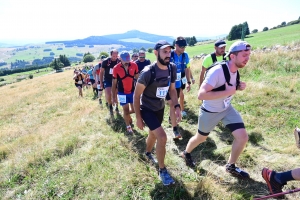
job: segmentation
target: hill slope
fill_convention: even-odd
[[[241,114],[245,122],[249,136],[249,143],[236,164],[249,172],[252,180],[239,180],[225,173],[224,166],[229,156],[233,139],[229,131],[220,124],[211,133],[207,141],[197,147],[191,154],[197,162],[197,168],[193,170],[186,167],[179,154],[185,147],[188,141],[197,131],[198,110],[200,103],[196,97],[198,86],[193,84],[191,92],[185,95],[187,116],[179,125],[184,140],[172,141],[172,129],[168,123],[168,105],[166,107],[163,125],[168,134],[166,164],[176,183],[173,187],[163,187],[159,179],[155,167],[149,164],[143,156],[148,129],[142,131],[135,128],[134,135],[127,135],[122,117],[115,115],[114,119],[110,119],[106,108],[100,107],[94,99],[91,90],[84,90],[84,98],[79,98],[72,80],[72,71],[40,77],[5,86],[0,88],[2,96],[0,128],[1,143],[0,148],[0,196],[4,199],[163,199],[171,200],[178,199],[249,199],[253,196],[269,194],[260,174],[261,167],[269,167],[279,171],[299,167],[299,152],[294,143],[293,130],[299,123],[300,73],[300,56],[299,52],[275,52],[263,54],[253,54],[249,65],[241,70],[241,80],[247,81],[247,89],[236,94],[232,103]],[[300,186],[298,182],[291,182],[284,189],[289,189]],[[300,199],[300,193],[288,195],[290,199]],[[193,68],[194,77],[199,77],[199,68]],[[192,66],[200,66],[201,61],[195,61]]]

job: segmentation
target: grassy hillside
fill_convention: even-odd
[[[155,167],[149,164],[143,156],[148,129],[141,131],[135,128],[133,136],[125,134],[125,126],[121,117],[117,115],[111,119],[106,108],[98,105],[90,90],[84,90],[84,98],[79,98],[72,80],[72,71],[43,76],[0,87],[2,103],[0,107],[1,118],[0,123],[0,199],[150,199],[164,199],[169,200],[178,199],[249,199],[254,196],[268,194],[267,188],[260,174],[262,167],[268,167],[280,171],[299,167],[299,151],[295,145],[293,130],[299,124],[300,72],[300,51],[296,52],[275,52],[263,54],[257,53],[252,55],[250,63],[241,72],[241,79],[247,82],[247,89],[236,94],[233,100],[233,104],[243,117],[250,139],[237,164],[249,172],[252,180],[240,180],[225,173],[224,166],[229,156],[233,139],[229,131],[220,124],[213,131],[206,142],[198,146],[191,154],[198,163],[195,170],[186,167],[179,154],[185,147],[190,137],[197,133],[197,121],[200,102],[196,99],[198,86],[194,84],[190,93],[186,94],[186,109],[188,116],[180,124],[183,140],[173,141],[171,128],[167,121],[168,105],[166,109],[163,125],[168,134],[166,164],[177,184],[167,187],[162,186]],[[300,188],[299,182],[290,182],[284,189]],[[300,199],[300,193],[287,195],[288,199]],[[194,76],[198,78],[200,70],[193,68]],[[201,61],[195,61],[192,66],[201,65]]]
[[[244,40],[250,43],[254,49],[273,46],[278,44],[281,45],[285,45],[293,43],[300,43],[300,24],[296,24],[298,25],[287,26],[282,28],[271,30],[264,32],[260,32],[253,34],[251,34]],[[188,47],[187,46],[186,51],[189,55],[191,57],[198,55],[202,53],[210,53],[214,51],[214,44],[212,40],[212,43],[206,43],[202,45],[198,45],[193,47]],[[151,60],[155,60],[155,58],[154,54],[147,54],[147,57]],[[236,41],[226,41],[227,45],[226,51],[227,50],[228,50],[230,45]]]

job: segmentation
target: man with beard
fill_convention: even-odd
[[[195,163],[192,159],[190,154],[194,148],[205,141],[209,134],[220,121],[231,131],[234,138],[230,157],[226,165],[226,171],[232,175],[242,178],[248,178],[249,174],[246,172],[235,166],[235,164],[243,150],[248,140],[248,136],[242,119],[240,115],[233,107],[230,102],[237,90],[244,90],[246,87],[246,83],[239,80],[239,75],[238,70],[245,67],[250,57],[251,46],[246,41],[237,41],[231,45],[229,51],[225,57],[229,57],[229,61],[225,61],[213,67],[207,71],[206,76],[198,92],[198,99],[204,101],[200,108],[198,123],[198,133],[191,138],[188,143],[185,150],[181,155],[185,160],[186,164],[191,167],[195,167]],[[228,75],[226,79],[226,70]]]
[[[112,49],[110,53],[111,57],[108,58],[102,62],[100,73],[100,87],[104,86],[105,90],[105,95],[107,103],[108,101],[109,112],[110,110],[110,115],[113,115],[112,95],[112,88],[111,90],[112,85],[112,81],[113,77],[112,78],[113,71],[113,67],[121,61],[118,58],[118,52],[116,49]],[[116,105],[116,112],[118,112],[118,105]],[[117,99],[115,99],[115,102],[117,102]]]
[[[169,185],[175,183],[165,167],[164,160],[166,152],[166,148],[165,147],[167,139],[166,133],[161,125],[163,120],[165,103],[165,98],[168,92],[169,91],[175,110],[177,120],[181,121],[181,113],[180,106],[178,103],[177,95],[175,87],[176,73],[176,66],[172,63],[170,63],[171,49],[175,48],[164,40],[159,40],[154,47],[154,53],[157,58],[157,61],[150,65],[145,67],[138,78],[134,94],[134,108],[136,115],[136,124],[139,129],[143,130],[144,126],[144,122],[149,128],[149,134],[146,140],[146,155],[149,160],[154,163],[158,163],[153,157],[151,152],[156,142],[156,152],[159,168],[159,174],[162,181],[163,185]]]
[[[207,71],[205,70],[213,64],[213,63],[221,61],[226,60],[225,54],[226,42],[223,40],[217,40],[215,43],[215,52],[212,53],[207,55],[204,59],[202,63],[202,68],[200,74],[200,82],[199,87],[200,87],[203,81],[205,72]]]

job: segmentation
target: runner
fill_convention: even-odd
[[[146,59],[146,55],[145,51],[141,50],[140,49],[138,56],[139,57],[138,60],[135,61],[135,62],[138,66],[139,74],[144,68],[144,67],[151,64],[151,61],[148,59]]]
[[[178,99],[180,95],[180,91],[185,88],[185,84],[187,83],[187,90],[189,93],[190,89],[190,83],[191,85],[190,78],[190,73],[189,66],[190,66],[188,54],[184,52],[185,48],[187,45],[186,39],[180,36],[176,39],[175,45],[175,49],[171,54],[171,62],[175,63],[177,68],[177,78],[175,82],[175,85],[177,93],[177,99]],[[168,103],[170,106],[170,115],[169,119],[171,119],[171,123],[173,128],[174,138],[175,139],[181,138],[182,137],[178,130],[177,124],[178,126],[178,124],[175,117],[175,110],[174,105],[172,102],[169,94],[167,94],[166,99],[167,101],[168,99]]]
[[[112,79],[113,67],[121,61],[118,58],[118,51],[115,49],[113,49],[110,53],[111,57],[108,58],[102,62],[100,73],[100,87],[103,88],[104,86],[105,92],[106,100],[108,103],[109,110],[111,115],[113,115],[112,93],[111,86],[112,88]],[[116,105],[116,107],[115,111],[118,112],[119,112],[118,107],[118,105]],[[114,99],[114,102],[117,102],[117,99]]]
[[[190,154],[194,148],[205,141],[209,134],[220,121],[228,128],[231,130],[234,138],[231,154],[226,165],[226,171],[231,174],[241,178],[248,178],[249,174],[237,167],[235,164],[243,150],[248,140],[248,136],[242,119],[239,113],[233,107],[230,102],[237,90],[244,90],[246,87],[246,83],[239,80],[239,75],[238,70],[244,68],[250,57],[251,47],[246,41],[237,41],[231,45],[229,52],[225,55],[229,57],[229,61],[226,61],[211,68],[207,73],[198,93],[198,99],[204,101],[200,109],[198,121],[198,133],[191,138],[188,143],[185,150],[181,155],[185,160],[187,165],[191,167],[195,167],[195,163],[192,159]]]
[[[202,68],[200,74],[200,82],[199,87],[200,87],[203,81],[205,72],[206,72],[206,69],[212,65],[214,63],[218,61],[221,61],[226,60],[225,54],[226,42],[223,40],[218,40],[215,42],[214,49],[215,47],[215,52],[212,53],[207,55],[204,59],[202,64]]]
[[[97,90],[99,102],[100,106],[102,103],[102,93],[104,86],[102,85],[101,87],[100,82],[100,73],[102,61],[107,57],[103,55],[102,55],[100,59],[98,64],[93,68],[93,74],[95,81],[97,85]],[[106,104],[108,105],[107,101]]]
[[[113,102],[116,97],[115,98],[116,93],[116,89],[118,88],[118,99],[120,103],[120,104],[123,108],[123,118],[124,118],[128,134],[129,133],[133,133],[131,125],[132,121],[132,120],[129,114],[134,113],[134,108],[130,112],[129,105],[133,108],[133,101],[134,83],[134,78],[138,79],[138,69],[137,65],[133,62],[130,61],[130,54],[126,51],[124,51],[120,53],[121,63],[118,63],[113,69],[113,81],[112,88]]]
[[[161,125],[163,120],[166,94],[170,91],[170,96],[174,106],[177,120],[180,121],[181,117],[180,105],[178,104],[178,100],[176,96],[175,82],[176,78],[176,66],[172,63],[170,63],[171,49],[175,49],[167,42],[163,40],[157,42],[154,48],[154,53],[157,58],[156,62],[144,68],[139,77],[137,83],[134,93],[134,107],[136,115],[136,124],[139,129],[143,130],[144,126],[144,122],[149,128],[149,134],[146,141],[146,155],[149,160],[155,163],[157,162],[152,156],[151,152],[156,142],[156,152],[159,169],[159,174],[163,184],[166,185],[174,184],[175,182],[169,174],[165,166],[164,161],[166,151],[165,147],[167,139],[167,135]]]
[[[137,53],[133,53],[131,59],[132,62],[134,62],[138,60],[138,54]]]
[[[83,85],[83,81],[85,77],[79,70],[75,70],[74,73],[75,73],[73,77],[73,80],[75,80],[75,86],[78,88],[79,92],[79,97],[83,97],[82,89]]]
[[[89,86],[91,83],[93,90],[94,96],[98,97],[96,96],[98,96],[97,85],[95,84],[95,80],[93,74],[93,67],[91,67],[87,72],[87,73],[89,80],[88,78],[87,82]]]

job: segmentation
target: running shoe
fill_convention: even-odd
[[[160,169],[159,172],[160,179],[162,180],[163,185],[167,186],[173,184],[175,184],[175,182],[172,178],[168,172],[166,168],[162,169]]]
[[[249,174],[245,171],[240,169],[241,168],[236,167],[235,164],[227,164],[226,167],[226,172],[230,173],[230,174],[239,178],[250,178]]]
[[[99,99],[99,104],[102,105],[102,99]]]
[[[148,160],[153,164],[157,164],[158,162],[157,161],[153,156],[151,152],[146,152],[145,154]]]
[[[299,139],[300,137],[300,129],[297,127],[296,129],[295,127],[294,134],[296,142],[296,145],[299,149],[300,147]]]
[[[184,151],[181,153],[181,157],[185,160],[187,166],[192,167],[190,168],[194,168],[196,166],[194,161],[192,160],[191,155],[186,153],[186,151]]]
[[[282,184],[276,181],[275,179],[276,171],[271,170],[267,168],[263,168],[262,172],[262,176],[264,180],[265,180],[269,189],[271,195],[272,194],[281,193],[282,191],[283,186],[287,183],[283,184]],[[282,196],[284,195],[280,196],[280,197],[284,197]]]
[[[173,130],[174,136],[174,139],[178,139],[182,137],[178,130],[174,130],[176,131]]]

